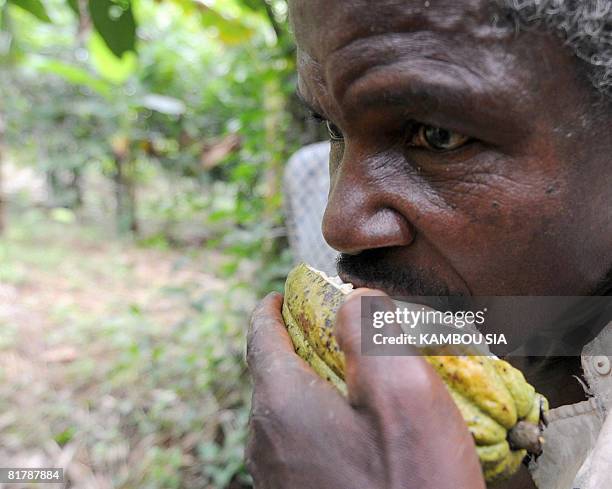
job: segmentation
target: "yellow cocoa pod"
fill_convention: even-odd
[[[489,483],[511,477],[519,468],[527,454],[540,455],[543,441],[541,434],[544,424],[543,414],[549,408],[546,399],[527,383],[522,373],[508,363],[495,357],[477,356],[457,353],[457,349],[441,346],[421,351],[424,357],[440,375],[474,439],[485,479]],[[285,293],[282,314],[297,353],[310,364],[317,374],[330,382],[345,396],[347,391],[344,381],[345,358],[336,341],[333,332],[336,313],[352,287],[336,278],[332,278],[304,264],[300,264],[289,273],[285,286]]]
[[[490,358],[483,356],[454,356],[445,354],[447,348],[439,347],[439,356],[430,355],[424,357],[442,378],[448,387],[458,392],[468,399],[472,400],[483,413],[494,419],[506,429],[510,429],[518,422],[516,406],[511,394],[503,381],[497,374]]]

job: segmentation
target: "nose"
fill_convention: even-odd
[[[324,237],[330,246],[342,253],[357,254],[368,249],[410,245],[414,239],[414,228],[408,220],[394,204],[394,199],[385,186],[384,179],[378,180],[368,173],[365,167],[357,161],[348,162],[346,154],[342,163],[333,175],[328,202],[324,215],[322,228]]]

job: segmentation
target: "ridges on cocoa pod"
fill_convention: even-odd
[[[509,478],[516,472],[527,455],[540,455],[543,443],[542,432],[545,421],[544,414],[548,408],[547,400],[528,383],[520,371],[501,359],[485,356],[455,355],[447,354],[453,350],[441,346],[423,351],[423,355],[441,377],[467,425],[473,437],[486,481],[491,482]],[[345,358],[332,333],[337,311],[352,287],[326,275],[304,264],[300,264],[289,273],[285,286],[285,293],[282,314],[297,353],[310,364],[317,374],[331,383],[345,396],[347,391],[344,379]]]

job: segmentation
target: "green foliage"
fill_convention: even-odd
[[[114,55],[120,58],[127,52],[135,50],[136,36],[136,24],[131,4],[129,0],[117,1],[119,0],[89,0],[88,3],[90,16],[94,26]]]
[[[110,49],[102,37],[96,33],[91,33],[88,43],[88,49],[92,66],[99,75],[113,84],[120,85],[128,80],[134,73],[137,67],[137,58],[134,52],[124,51],[121,57],[116,57],[115,52]]]
[[[51,22],[51,21],[43,4],[40,0],[8,0],[10,3],[19,7],[30,13],[38,19],[44,22]]]
[[[47,73],[56,75],[64,79],[71,84],[86,87],[106,98],[111,98],[112,94],[112,86],[104,80],[98,77],[81,67],[70,64],[57,59],[33,55],[29,57],[28,64],[38,72],[43,73]]]
[[[195,267],[189,257],[204,254],[208,259],[197,264],[223,285],[203,293],[191,284],[163,289],[163,300],[183,300],[178,316],[166,321],[153,321],[149,311],[136,301],[104,314],[89,315],[75,306],[53,308],[47,315],[61,326],[53,341],[74,344],[78,352],[98,348],[109,354],[100,362],[85,354],[66,367],[74,390],[93,393],[54,405],[48,397],[38,400],[53,428],[49,435],[58,445],[83,444],[96,467],[108,467],[113,453],[147,448],[131,461],[129,470],[114,470],[114,487],[184,488],[234,488],[250,486],[242,459],[249,403],[249,388],[243,360],[244,334],[249,314],[258,297],[272,289],[280,289],[290,263],[280,206],[280,177],[289,154],[319,135],[305,120],[294,101],[295,75],[294,53],[283,0],[142,0],[135,2],[50,0],[44,4],[52,23],[45,23],[16,7],[9,12],[13,66],[0,72],[0,106],[7,123],[5,138],[9,159],[44,176],[51,197],[44,200],[46,222],[83,232],[82,222],[94,222],[103,233],[96,235],[96,242],[115,243],[110,224],[138,235],[136,243],[169,254],[180,248],[189,267]],[[19,263],[35,257],[40,268],[57,268],[72,255],[64,249],[56,251],[47,246],[38,253],[32,245],[27,255],[5,260],[0,273],[17,286],[28,280],[30,266]],[[88,277],[131,276],[123,264],[106,256],[103,268]],[[93,423],[86,423],[74,413],[92,412]],[[79,270],[94,267],[85,260],[69,268]],[[31,228],[50,233],[38,220]],[[96,404],[98,398],[106,399],[110,406]]]
[[[27,211],[0,245],[0,256],[5,266],[25,266],[29,270],[24,291],[36,284],[50,292],[37,297],[45,321],[35,325],[37,341],[50,351],[68,349],[73,354],[59,363],[49,360],[47,376],[30,376],[41,356],[20,358],[21,372],[10,368],[10,352],[24,341],[22,324],[0,322],[0,357],[9,359],[9,363],[0,360],[0,410],[8,414],[3,427],[2,440],[13,440],[11,446],[30,451],[55,444],[68,450],[77,445],[89,469],[117,489],[148,488],[153,489],[246,488],[251,486],[244,467],[243,454],[250,394],[243,361],[245,319],[256,302],[254,291],[238,284],[238,276],[223,282],[209,270],[202,272],[200,266],[219,257],[207,250],[193,250],[184,254],[171,251],[153,253],[111,241],[100,245],[102,232],[71,223],[49,221],[39,212]],[[23,303],[17,303],[16,316],[24,318]],[[85,299],[93,299],[96,310],[93,314]],[[66,297],[61,290],[77,291]],[[173,265],[173,273],[160,264]],[[47,249],[41,254],[41,239]],[[139,261],[143,269],[131,265]]]
[[[80,16],[81,12],[81,8],[79,2],[79,0],[66,0],[67,5],[68,5],[73,12],[78,16]]]

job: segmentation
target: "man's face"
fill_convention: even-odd
[[[611,169],[612,133],[604,104],[593,106],[594,94],[574,57],[550,34],[530,32],[516,36],[508,26],[493,23],[492,2],[484,0],[377,1],[321,0],[292,0],[290,9],[298,46],[299,92],[308,105],[330,122],[334,133],[344,140],[332,142],[330,197],[322,228],[327,242],[344,254],[338,267],[344,280],[381,289],[393,295],[439,294],[496,295],[579,295],[592,293],[612,266]]]

